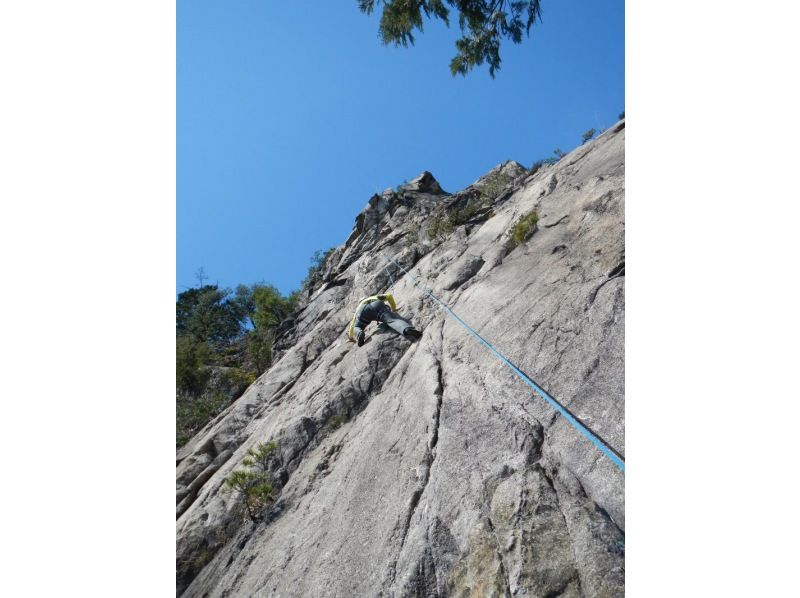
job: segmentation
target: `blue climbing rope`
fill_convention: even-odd
[[[391,262],[411,278],[415,285],[433,300],[472,335],[496,356],[540,396],[544,399],[574,427],[588,439],[622,471],[625,471],[625,463],[617,454],[573,416],[568,410],[552,397],[533,380],[510,361],[455,313],[452,309],[434,295],[431,290],[418,282],[416,278],[393,259],[383,254],[384,260]]]
[[[387,291],[389,287],[393,286],[395,282],[390,270],[389,269],[389,264],[387,263],[386,267],[385,265],[385,270],[389,277],[391,283],[387,289]]]

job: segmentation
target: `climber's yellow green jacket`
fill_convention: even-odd
[[[347,335],[351,340],[355,340],[354,330],[359,313],[364,306],[375,301],[387,301],[392,311],[396,311],[396,304],[392,294],[379,294],[363,298],[360,302],[359,302],[347,331]]]

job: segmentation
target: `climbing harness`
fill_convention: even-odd
[[[409,276],[415,285],[438,304],[449,315],[460,324],[483,345],[494,354],[520,378],[567,420],[575,428],[588,439],[624,473],[625,467],[624,460],[612,449],[574,417],[568,410],[552,397],[532,379],[511,362],[490,343],[481,336],[463,320],[448,306],[434,295],[431,290],[419,283],[416,278],[393,259],[383,254],[381,255],[388,263],[392,263]]]

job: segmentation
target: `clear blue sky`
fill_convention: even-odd
[[[230,287],[265,280],[287,293],[299,286],[314,251],[342,244],[351,230],[356,215],[372,195],[429,169],[448,192],[458,191],[503,160],[514,159],[527,166],[559,147],[566,151],[578,145],[583,130],[610,126],[624,108],[624,1],[542,0],[543,20],[519,46],[506,41],[501,48],[502,67],[493,81],[485,64],[464,78],[451,76],[448,69],[459,27],[428,22],[412,48],[384,47],[377,38],[377,14],[367,17],[359,12],[356,0],[285,2],[258,0],[177,0],[177,291],[196,285],[195,273],[202,265],[211,282]]]

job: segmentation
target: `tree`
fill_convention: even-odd
[[[275,340],[275,335],[273,329],[261,329],[257,328],[249,332],[247,339],[247,353],[251,361],[257,375],[263,373],[271,363],[272,359],[272,346]]]
[[[288,300],[283,297],[277,288],[272,285],[254,285],[253,292],[254,313],[252,318],[253,324],[256,329],[276,328],[291,312]]]
[[[565,154],[560,148],[557,148],[553,150],[553,152],[556,157],[556,158],[560,160]]]
[[[247,455],[241,464],[250,469],[240,470],[234,470],[226,479],[226,490],[237,493],[243,497],[246,516],[256,522],[260,517],[260,512],[266,505],[274,500],[272,481],[272,462],[277,459],[276,452],[279,446],[274,442],[260,443],[255,447],[248,448]]]
[[[230,291],[226,290],[221,290],[215,285],[208,285],[198,288],[193,288],[179,294],[176,304],[176,334],[181,335],[190,335],[198,342],[208,342],[214,344],[226,344],[240,335],[242,331],[242,318],[237,304],[229,299]]]
[[[460,74],[464,76],[473,68],[487,62],[489,66],[489,74],[493,78],[501,63],[499,52],[501,40],[509,39],[515,43],[521,43],[523,29],[527,36],[537,19],[541,22],[540,0],[358,0],[360,11],[370,15],[378,4],[384,5],[379,26],[379,37],[383,44],[407,47],[409,43],[414,44],[414,30],[423,31],[423,12],[426,19],[441,19],[449,27],[450,7],[457,12],[462,37],[455,42],[457,52],[450,64],[451,75]]]
[[[593,127],[582,134],[582,143],[585,143],[594,137],[596,131]]]
[[[198,342],[188,336],[179,336],[176,341],[176,387],[178,391],[196,394],[201,392],[207,381],[208,375],[202,368],[209,357],[209,351],[206,343]]]
[[[205,274],[204,269],[205,268],[201,267],[196,271],[195,276],[198,281],[198,286],[202,288],[204,285],[204,280],[208,280],[208,276]]]

